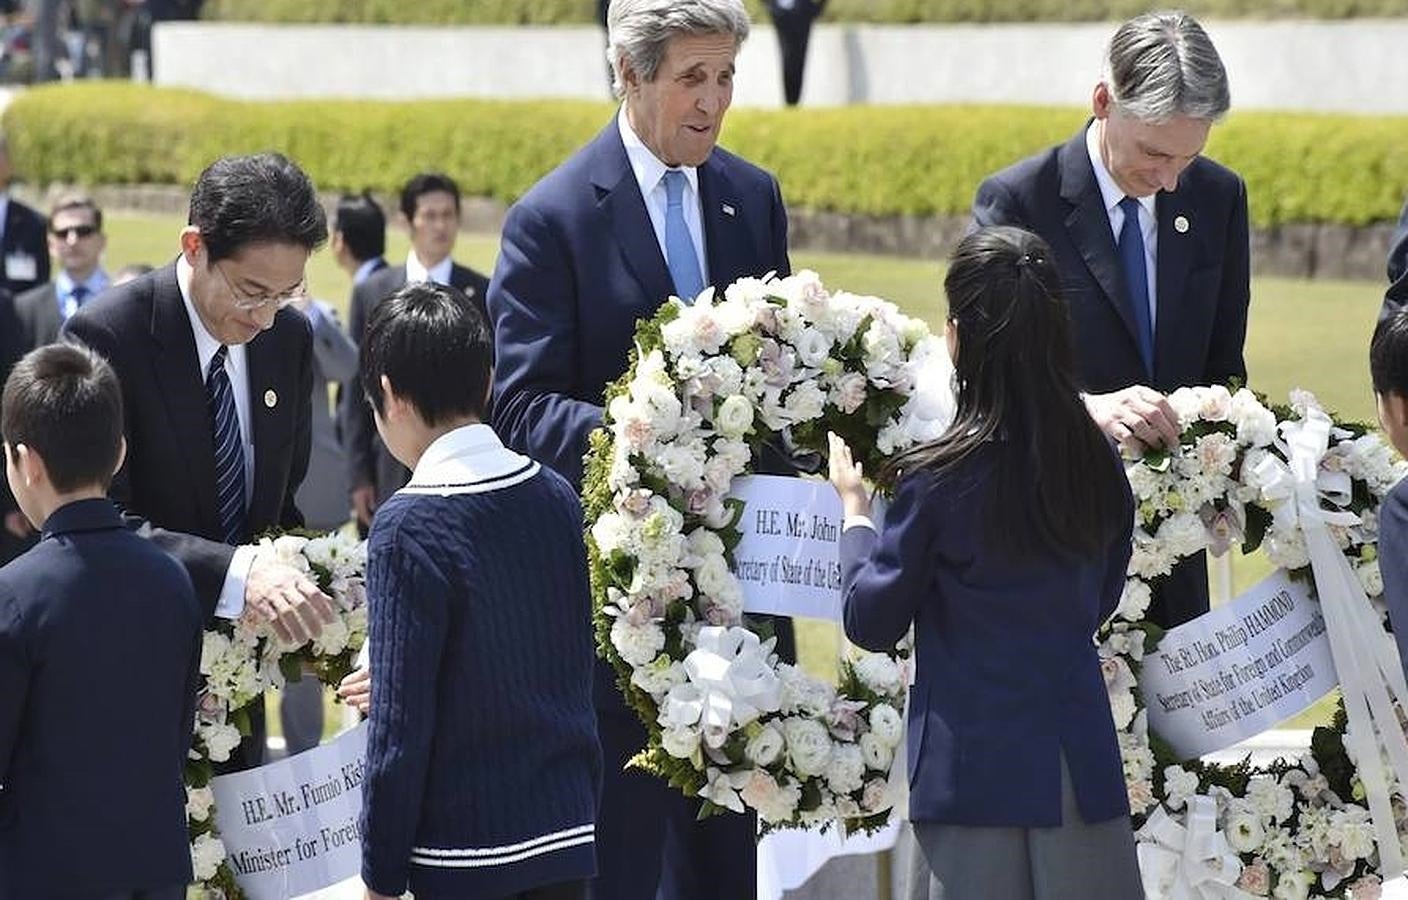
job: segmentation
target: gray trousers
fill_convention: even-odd
[[[304,673],[300,681],[287,683],[283,690],[280,709],[281,724],[286,743],[286,756],[292,756],[319,745],[322,736],[324,719],[323,686],[317,677],[310,673]]]
[[[1082,820],[1064,759],[1062,763],[1062,825],[1048,828],[976,827],[917,822],[913,826],[920,853],[913,854],[908,889],[909,900],[1077,900],[1140,900],[1144,897],[1130,820],[1123,817],[1089,825]]]

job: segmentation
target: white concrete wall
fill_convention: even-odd
[[[271,26],[217,23],[166,23],[155,29],[155,78],[158,84],[187,86],[239,98],[350,97],[388,99],[447,97],[607,99],[603,33],[594,27],[534,28],[437,28],[357,26]],[[821,26],[814,32],[803,100],[806,105],[986,102],[1076,105],[1087,103],[1112,26],[1105,24],[978,26]],[[1363,20],[1350,22],[1211,22],[1207,26],[1228,67],[1235,107],[1408,114],[1408,20]],[[735,101],[740,106],[778,106],[781,99],[780,64],[772,29],[759,26],[741,54]]]

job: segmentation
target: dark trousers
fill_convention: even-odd
[[[599,873],[593,884],[592,900],[658,900],[676,900],[754,900],[756,896],[756,818],[753,814],[741,815],[729,812],[697,822],[700,800],[688,797],[662,779],[633,768],[625,769],[627,761],[646,746],[645,728],[635,714],[619,703],[616,709],[598,711],[598,731],[604,758],[603,792],[596,823],[596,845]]]
[[[1196,618],[1209,610],[1209,592],[1206,553],[1200,553],[1180,561],[1168,576],[1153,586],[1152,597],[1146,618],[1165,629],[1171,628]]]
[[[782,63],[785,101],[788,106],[797,106],[801,96],[805,63],[814,14],[807,11],[788,14],[774,14],[774,23],[778,38]],[[809,0],[799,0],[799,5],[809,3]]]
[[[563,882],[509,895],[501,900],[587,900],[588,896],[589,883],[583,880],[568,882]]]

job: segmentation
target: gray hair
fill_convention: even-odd
[[[624,70],[628,67],[646,81],[654,80],[670,39],[681,34],[732,34],[737,48],[749,36],[750,20],[742,0],[611,0],[608,16],[608,39],[607,58],[612,68],[614,93],[619,98],[625,95]]]
[[[1186,13],[1164,11],[1144,14],[1122,24],[1111,40],[1101,75],[1117,108],[1140,121],[1157,124],[1177,117],[1214,121],[1222,117],[1230,107],[1230,94],[1225,68],[1211,40],[1198,22]]]

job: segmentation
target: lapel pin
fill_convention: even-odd
[[[272,389],[268,389],[264,394],[263,400],[266,407],[272,409],[277,405],[278,399],[277,393]]]
[[[735,207],[726,203],[722,205],[722,212],[726,215],[731,217],[736,215]]]
[[[1190,228],[1190,223],[1187,217],[1180,215],[1174,218],[1174,230],[1182,235],[1188,232]]]

